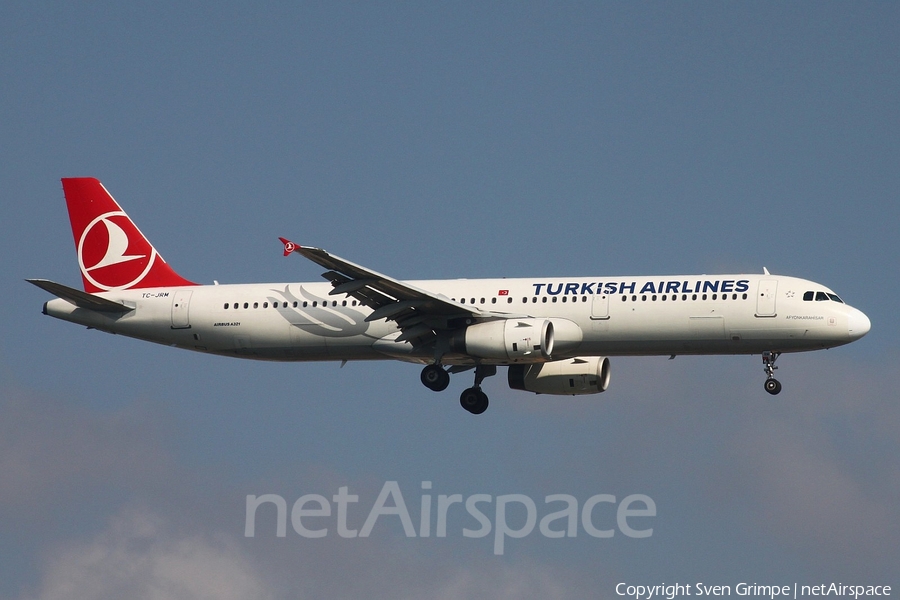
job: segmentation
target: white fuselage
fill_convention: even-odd
[[[448,299],[495,313],[565,319],[581,328],[580,344],[563,346],[553,360],[580,356],[711,354],[756,354],[766,351],[791,352],[829,348],[856,340],[868,331],[868,319],[859,311],[842,302],[826,287],[803,279],[770,275],[698,275],[648,277],[438,280],[404,282]],[[134,310],[120,315],[81,309],[61,298],[47,302],[43,311],[51,316],[117,334],[202,352],[264,360],[285,361],[398,359],[426,363],[434,359],[432,354],[419,354],[411,344],[394,342],[399,330],[393,321],[364,319],[373,311],[346,294],[330,295],[332,284],[319,282],[168,287],[105,292],[97,295],[125,304]],[[452,353],[443,357],[444,364],[472,364],[472,357]]]

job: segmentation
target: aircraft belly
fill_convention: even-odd
[[[812,327],[789,321],[782,322],[771,319],[762,319],[733,310],[692,315],[680,310],[668,310],[658,306],[652,311],[644,310],[639,306],[629,310],[611,311],[612,315],[601,327],[588,329],[581,353],[593,355],[743,354],[757,354],[768,350],[793,351],[810,350],[833,346],[845,342],[836,340],[834,335],[841,327]]]

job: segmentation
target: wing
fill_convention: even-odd
[[[347,294],[374,310],[367,318],[368,322],[384,319],[395,321],[402,331],[396,342],[413,341],[417,345],[421,345],[435,338],[438,331],[454,329],[474,321],[501,317],[508,318],[513,315],[482,310],[474,306],[460,304],[444,296],[427,291],[376,272],[331,254],[319,248],[301,246],[283,238],[279,238],[284,245],[284,255],[299,254],[328,270],[321,275],[335,286],[330,295]]]

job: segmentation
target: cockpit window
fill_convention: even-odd
[[[803,295],[803,301],[834,301],[840,303],[844,303],[837,295],[832,293],[828,293],[821,291],[816,292],[812,291],[806,291]]]

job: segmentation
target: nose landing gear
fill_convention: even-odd
[[[782,390],[782,385],[774,376],[774,371],[778,368],[774,364],[777,358],[780,356],[781,352],[775,351],[766,351],[762,353],[762,358],[767,378],[764,384],[764,388],[769,394],[776,395]]]

